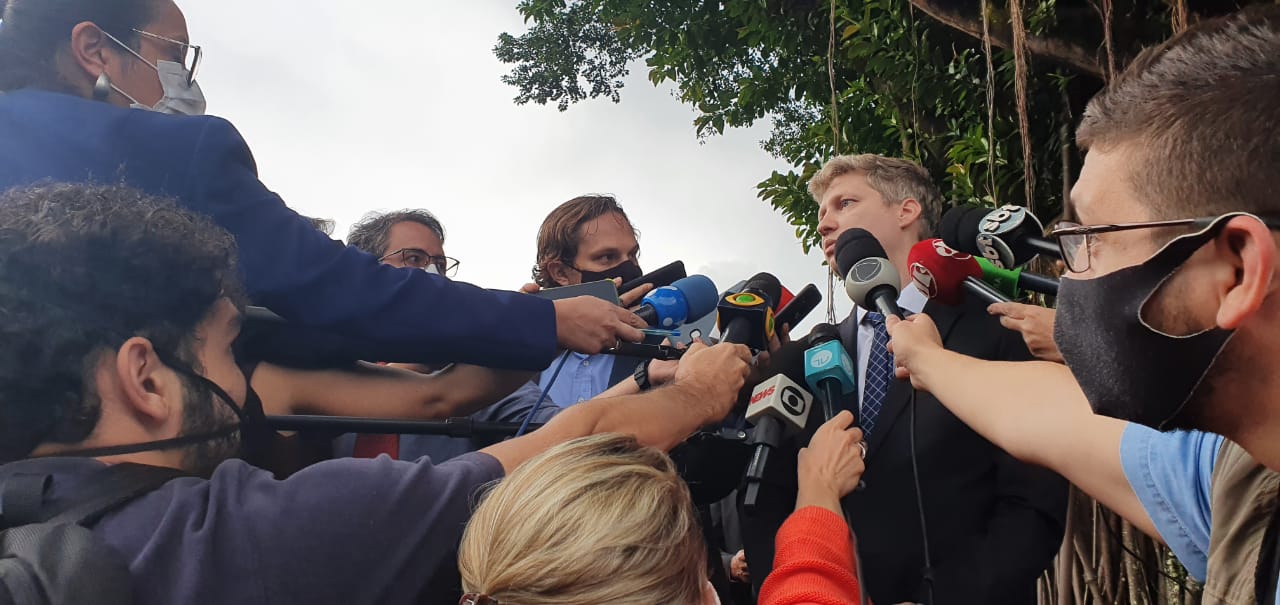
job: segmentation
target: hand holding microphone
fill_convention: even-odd
[[[557,336],[557,342],[563,348],[585,354],[595,354],[615,346],[619,341],[640,342],[644,336],[639,330],[647,325],[640,317],[624,308],[588,295],[554,301]]]
[[[807,448],[800,449],[798,459],[798,491],[796,503],[797,510],[807,506],[819,506],[842,516],[840,499],[857,488],[864,470],[865,446],[862,431],[852,425],[854,416],[845,409],[818,428],[812,437]]]
[[[704,425],[720,421],[729,413],[736,401],[738,392],[742,388],[751,369],[751,353],[747,347],[739,344],[721,343],[710,347],[701,343],[695,343],[689,347],[676,369],[675,377],[669,388],[688,389],[694,396],[694,400],[703,402],[707,407]]]
[[[921,313],[906,319],[892,317],[886,319],[886,328],[891,338],[887,348],[894,355],[895,377],[901,380],[910,379],[913,387],[928,392],[929,388],[926,372],[933,356],[939,354],[947,354],[935,323],[927,314]]]

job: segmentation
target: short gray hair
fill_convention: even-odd
[[[367,214],[350,229],[347,240],[348,245],[379,257],[391,251],[385,250],[388,245],[390,229],[396,224],[404,222],[415,222],[432,230],[443,243],[445,239],[445,231],[439,220],[429,211],[421,209],[405,209],[391,212],[372,212]]]

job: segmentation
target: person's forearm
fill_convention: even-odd
[[[829,490],[823,490],[801,484],[798,490],[795,508],[796,511],[812,506],[819,507],[825,509],[843,517],[843,511],[839,496]]]
[[[633,435],[640,444],[669,450],[683,441],[701,427],[705,419],[714,415],[711,410],[712,404],[702,392],[682,384],[672,385],[642,394],[601,399],[597,398],[568,407],[541,428],[525,436],[496,444],[481,451],[497,458],[509,473],[529,458],[557,444],[574,439],[600,433],[619,433]]]
[[[492,403],[513,391],[530,376],[528,372],[491,370],[472,366],[458,366],[434,375],[425,375],[410,371],[362,363],[346,369],[300,370],[259,363],[250,383],[259,394],[267,414],[311,414],[430,420],[467,415]]]
[[[1045,457],[1051,450],[1047,447],[1059,441],[1072,438],[1072,433],[1064,423],[1076,423],[1093,416],[1088,403],[1066,366],[1041,361],[1003,362],[981,360],[939,348],[922,355],[913,373],[919,383],[962,421],[976,432],[1018,459],[1042,465],[1049,465]]]

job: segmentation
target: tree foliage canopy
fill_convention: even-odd
[[[695,131],[702,138],[768,118],[774,128],[762,147],[794,168],[769,175],[758,184],[759,195],[790,220],[806,249],[816,242],[816,209],[804,189],[810,176],[834,153],[866,152],[912,158],[927,167],[952,202],[1029,204],[1046,221],[1062,210],[1065,187],[1080,162],[1072,143],[1072,127],[1090,96],[1102,86],[1110,73],[1145,46],[1161,41],[1188,20],[1237,8],[1232,2],[1180,0],[850,0],[831,3],[806,0],[523,0],[517,7],[531,27],[521,35],[502,34],[494,52],[513,69],[503,80],[519,89],[515,102],[556,103],[562,111],[577,102],[602,96],[618,103],[627,71],[642,59],[653,84],[672,83],[680,100],[696,108]],[[1019,125],[1014,46],[1020,35],[1025,39],[1026,126],[1030,163],[1025,162]],[[984,22],[992,45],[990,79],[983,39]]]

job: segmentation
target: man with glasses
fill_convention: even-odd
[[[1018,458],[1055,469],[1148,534],[1166,542],[1215,603],[1277,603],[1280,467],[1280,305],[1276,230],[1280,222],[1280,8],[1272,4],[1202,23],[1142,55],[1089,104],[1078,132],[1078,143],[1089,152],[1071,197],[1080,224],[1060,226],[1054,233],[1069,271],[1059,293],[1054,337],[1065,363],[987,363],[941,349],[933,322],[923,314],[890,326],[898,376],[930,392],[970,426]]]
[[[347,240],[349,245],[378,257],[383,264],[420,270],[451,278],[455,275],[460,261],[446,255],[444,250],[445,230],[439,220],[429,211],[421,209],[404,209],[391,212],[367,214],[350,229]],[[467,452],[481,449],[492,442],[483,440],[419,435],[349,434],[339,438],[335,444],[335,453],[340,456],[371,458],[384,453],[394,459],[411,460],[426,456],[439,463]],[[509,395],[470,416],[473,420],[487,422],[522,422],[528,417],[539,398],[540,392],[535,383],[527,382]],[[530,422],[545,423],[556,415],[561,409],[553,400],[545,399]],[[389,364],[424,373],[431,373],[441,368],[417,364]],[[493,370],[493,381],[510,382],[511,371]],[[532,379],[533,373],[528,371],[520,380]],[[484,372],[484,368],[470,368],[472,372]]]

